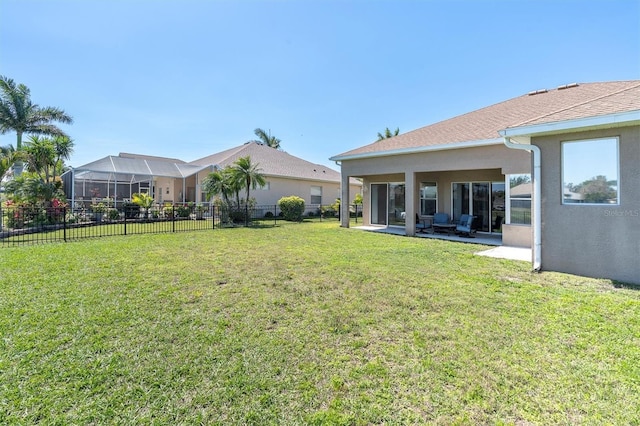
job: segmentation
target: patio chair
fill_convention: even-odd
[[[460,235],[472,238],[472,233],[475,233],[475,229],[473,229],[473,221],[475,217],[467,214],[463,214],[457,224],[456,229],[456,233]]]
[[[427,223],[429,219],[422,219],[416,212],[416,232],[421,233],[426,233],[429,228],[432,228],[431,224]]]

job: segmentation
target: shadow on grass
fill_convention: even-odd
[[[640,284],[636,284],[628,283],[612,280],[612,283],[613,287],[631,290],[640,291]]]

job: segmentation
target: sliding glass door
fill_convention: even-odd
[[[389,198],[388,221],[388,225],[393,226],[405,226],[405,183],[389,183]]]
[[[371,184],[371,225],[405,226],[405,183],[385,183],[383,184]]]
[[[490,183],[472,183],[472,214],[475,216],[474,223],[476,230],[484,232],[490,232],[490,226],[489,224],[490,220]]]
[[[470,214],[475,216],[474,222],[474,226],[477,231],[486,232],[491,232],[493,228],[497,228],[493,232],[500,232],[501,223],[496,227],[496,220],[499,215],[496,210],[500,208],[504,208],[504,182],[498,182],[494,183],[488,182],[458,182],[452,184],[452,204],[453,219],[458,221],[463,214]],[[494,200],[495,206],[491,205]]]
[[[504,223],[505,207],[505,182],[492,182],[491,187],[491,209],[492,213],[491,217],[492,222],[491,227],[493,232],[498,233],[502,233],[502,224]]]
[[[387,225],[387,184],[371,184],[371,225]]]

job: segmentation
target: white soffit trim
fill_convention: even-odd
[[[382,151],[348,155],[340,155],[332,157],[328,160],[335,161],[339,161],[370,158],[392,156],[396,155],[420,153],[436,151],[459,149],[503,144],[503,138],[496,138],[494,139],[480,140],[450,143],[430,146],[425,146],[405,148]]]
[[[579,130],[589,130],[601,128],[606,128],[629,125],[640,124],[640,110],[625,112],[584,118],[524,126],[509,128],[499,131],[502,136],[511,137],[548,134],[574,131]]]

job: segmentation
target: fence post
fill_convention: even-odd
[[[278,225],[277,224],[277,205],[278,204],[274,205],[274,226]]]
[[[210,210],[212,221],[212,229],[215,229],[215,205],[212,203],[210,206]]]
[[[127,207],[123,202],[124,220],[124,234],[126,237],[127,233]]]
[[[172,204],[172,232],[175,232],[176,214],[175,209],[175,204]]]
[[[67,214],[67,208],[65,207],[63,207],[63,238],[66,243],[67,241],[67,233],[66,235],[67,227],[67,222],[66,218]]]

